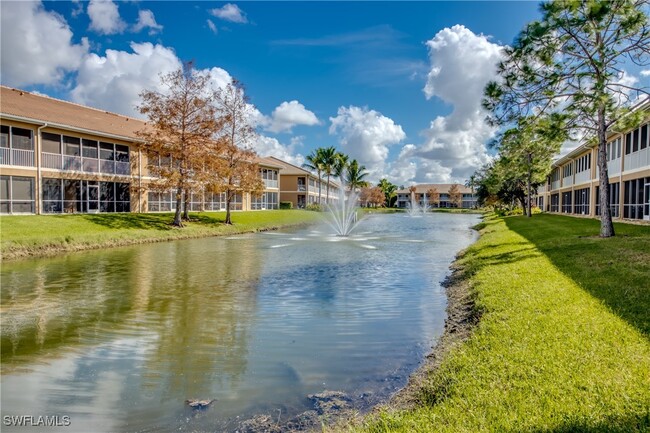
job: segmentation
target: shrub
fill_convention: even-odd
[[[281,201],[279,204],[279,209],[292,209],[293,205],[292,206],[292,202],[288,201]]]
[[[323,207],[317,203],[310,203],[306,205],[305,209],[309,211],[323,212]]]

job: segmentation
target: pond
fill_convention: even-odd
[[[59,431],[128,432],[214,431],[235,430],[241,421],[260,413],[286,419],[310,408],[309,394],[330,390],[346,392],[360,410],[382,401],[403,386],[444,329],[446,295],[441,285],[456,254],[475,240],[476,233],[469,228],[480,220],[476,215],[433,214],[415,218],[400,214],[374,214],[361,221],[352,239],[324,236],[326,225],[297,230],[170,242],[72,254],[54,258],[4,263],[1,270],[2,365],[1,388],[2,416],[68,416],[71,424]],[[198,412],[184,404],[187,398],[218,399],[207,408]]]

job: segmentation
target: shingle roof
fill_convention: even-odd
[[[308,171],[299,167],[277,158],[273,156],[269,156],[271,157],[266,157],[266,159],[275,164],[281,167],[280,175],[310,175],[316,177]]]
[[[143,129],[147,124],[142,120],[76,104],[0,85],[0,116],[14,116],[24,119],[25,121],[46,122],[52,125],[79,129],[137,140],[136,131]]]

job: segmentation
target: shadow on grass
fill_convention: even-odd
[[[108,213],[104,214],[86,214],[81,217],[92,223],[114,229],[137,229],[160,230],[170,230],[174,227],[171,224],[173,220],[173,214],[145,214],[113,213]]]
[[[605,239],[598,238],[600,222],[596,220],[553,215],[536,215],[532,218],[512,217],[504,219],[507,227],[533,243],[537,249],[549,259],[555,267],[575,282],[586,291],[606,304],[614,313],[633,326],[648,338],[650,333],[650,227],[625,224],[616,224],[617,237]]]

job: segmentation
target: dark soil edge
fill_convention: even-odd
[[[446,318],[443,332],[432,349],[431,353],[427,355],[422,364],[409,378],[407,385],[391,397],[388,402],[375,408],[375,412],[383,410],[403,410],[412,408],[425,402],[421,400],[423,389],[431,376],[440,366],[452,350],[466,341],[471,335],[473,330],[480,320],[481,312],[476,306],[474,296],[470,286],[470,279],[465,267],[458,263],[467,251],[463,251],[457,255],[456,260],[450,268],[452,272],[441,284],[446,290],[447,299]]]

